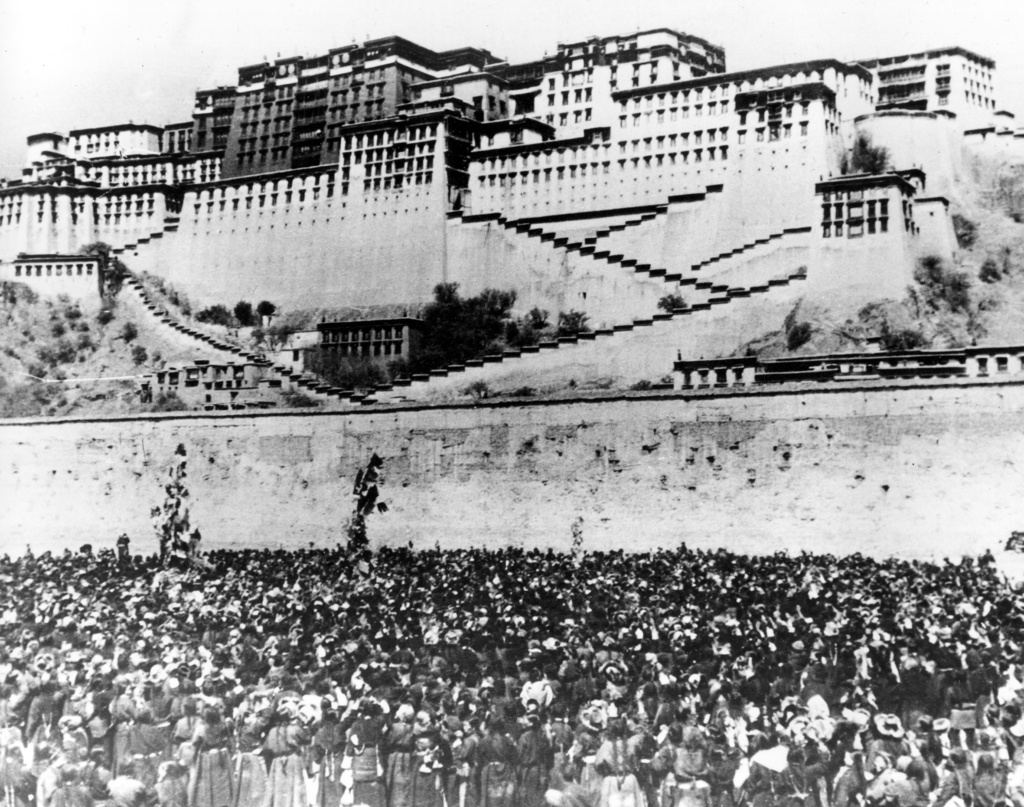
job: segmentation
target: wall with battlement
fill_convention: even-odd
[[[939,557],[999,547],[1019,524],[1020,457],[1024,451],[1024,385],[989,382],[969,385],[938,383],[853,384],[721,394],[616,395],[605,398],[318,414],[298,410],[272,414],[168,416],[0,423],[0,488],[5,492],[4,551],[110,546],[125,531],[138,551],[156,551],[148,512],[163,499],[162,481],[177,443],[187,445],[193,522],[201,528],[206,546],[300,546],[338,541],[350,507],[350,481],[374,451],[384,459],[386,514],[374,514],[368,525],[372,542],[446,547],[512,544],[569,549],[573,523],[581,518],[584,547],[646,549],[660,546],[727,547],[743,552],[802,551],[864,552],[881,556]]]

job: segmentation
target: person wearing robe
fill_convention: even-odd
[[[441,807],[444,803],[444,791],[447,773],[451,765],[451,753],[448,744],[443,741],[429,713],[420,710],[416,716],[414,723],[414,736],[413,767],[411,781],[411,807]]]
[[[450,740],[453,770],[449,780],[448,807],[476,807],[478,802],[479,770],[477,757],[480,739],[478,732],[479,720],[474,718],[462,722],[459,730],[453,732]]]
[[[379,713],[379,707],[372,703],[366,703],[360,707],[360,715],[350,727],[344,749],[344,756],[351,772],[352,786],[352,804],[356,807],[385,807],[386,799],[383,782],[384,770],[379,750],[382,738],[382,724]],[[331,807],[332,803],[322,802],[322,807]]]
[[[134,702],[128,692],[128,683],[126,679],[119,679],[114,683],[116,695],[110,704],[109,709],[111,723],[112,743],[112,772],[115,778],[120,775],[120,768],[126,758],[129,730],[135,717],[136,710]]]
[[[209,707],[204,712],[195,729],[191,741],[195,749],[195,758],[189,798],[189,807],[232,807],[234,787],[230,743],[230,729],[217,708]]]
[[[237,773],[234,797],[234,807],[248,807],[262,804],[265,795],[268,776],[267,767],[261,752],[272,714],[269,707],[269,701],[260,701],[241,718],[241,723],[237,733]],[[262,703],[266,703],[266,708],[259,708]]]
[[[387,760],[385,768],[385,783],[389,807],[411,807],[412,799],[412,782],[414,762],[414,745],[413,720],[415,712],[409,704],[403,704],[397,711],[385,741]]]
[[[268,729],[264,739],[262,753],[269,761],[268,778],[261,807],[306,807],[307,799],[303,759],[303,751],[311,742],[311,733],[298,719],[298,697],[294,692],[287,691],[278,695],[274,722]]]
[[[602,779],[599,807],[646,807],[646,800],[636,775],[639,761],[629,752],[626,740],[626,723],[620,718],[614,718],[609,725],[606,739],[599,747],[594,764],[595,769]]]
[[[548,776],[552,763],[551,748],[548,739],[541,729],[540,717],[534,713],[526,716],[526,728],[521,734],[517,743],[517,758],[518,770],[517,774],[518,804],[522,807],[542,807],[548,784]]]
[[[486,734],[479,744],[477,755],[480,771],[480,780],[479,803],[480,807],[511,807],[515,804],[516,773],[518,754],[516,745],[505,732],[505,724],[499,720],[492,720],[487,727]]]
[[[125,742],[125,757],[133,760],[134,776],[145,784],[147,788],[151,788],[156,784],[159,764],[166,759],[168,752],[168,734],[165,730],[152,724],[152,715],[146,707],[136,710],[134,722],[129,726]]]

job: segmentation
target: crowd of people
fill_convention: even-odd
[[[214,551],[187,572],[168,572],[157,557],[131,556],[126,541],[111,551],[0,558],[0,779],[5,807],[84,807],[108,801],[117,807],[544,807],[998,807],[1024,807],[1024,599],[987,557],[935,564],[807,554],[758,556],[679,549],[646,553],[382,548],[356,562],[345,549]]]

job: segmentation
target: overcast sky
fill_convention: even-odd
[[[558,43],[593,35],[605,36],[656,27],[672,27],[725,46],[728,70],[739,70],[807,59],[833,57],[844,60],[897,54],[957,44],[997,60],[997,100],[1024,119],[1024,0],[978,0],[954,3],[947,0],[703,0],[418,0],[75,0],[0,0],[0,176],[17,177],[23,164],[25,139],[29,134],[128,122],[162,124],[189,119],[195,90],[236,83],[237,67],[283,56],[320,54],[331,47],[396,33],[437,51],[470,44],[515,62],[538,58]]]

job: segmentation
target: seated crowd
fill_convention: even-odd
[[[998,573],[990,556],[940,564],[803,554],[755,557],[680,549],[647,553],[557,553],[516,549],[416,550],[379,548],[368,562],[353,563],[344,549],[215,551],[185,574],[161,570],[159,559],[90,551],[0,559],[0,779],[5,807],[89,807],[95,802],[173,807],[543,807],[848,807],[865,804],[898,807],[1024,807],[1024,597]]]

